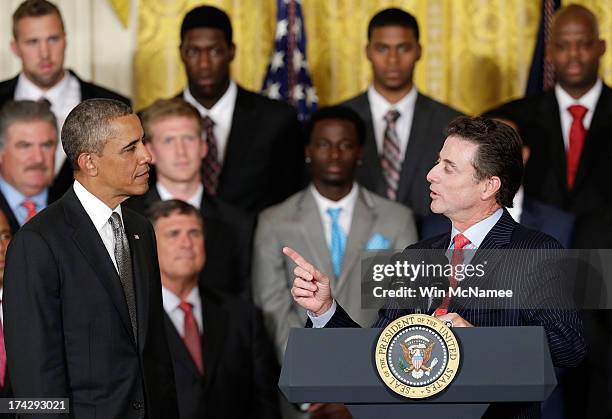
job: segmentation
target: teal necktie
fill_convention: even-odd
[[[332,265],[336,278],[339,278],[342,271],[342,265],[346,244],[346,237],[338,222],[338,217],[343,208],[330,208],[326,211],[331,219],[331,237],[330,250]]]

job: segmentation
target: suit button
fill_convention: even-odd
[[[136,410],[139,410],[143,408],[143,404],[139,401],[135,401],[132,403],[132,407]]]

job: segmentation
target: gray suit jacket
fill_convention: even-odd
[[[282,203],[266,210],[261,214],[255,237],[253,260],[253,294],[256,304],[262,308],[266,325],[275,342],[278,356],[282,359],[290,328],[303,326],[307,316],[305,311],[294,302],[290,292],[293,282],[295,264],[281,253],[282,246],[290,246],[331,277],[333,295],[337,300],[358,323],[367,328],[377,317],[377,309],[361,310],[361,255],[373,235],[379,234],[389,241],[389,249],[400,249],[417,241],[417,234],[411,209],[378,196],[360,187],[359,196],[355,205],[351,227],[348,236],[342,272],[339,278],[334,277],[331,260],[319,211],[313,193],[307,188],[295,194]]]
[[[445,139],[444,131],[450,121],[461,115],[461,113],[418,92],[409,139],[401,170],[397,201],[411,208],[419,219],[431,213],[430,208],[429,184],[426,179],[426,175],[433,166]],[[368,94],[365,92],[341,104],[350,108],[359,114],[366,124],[366,136],[363,163],[357,170],[357,179],[363,186],[376,193],[385,196],[385,183],[380,162],[380,155],[376,143]]]

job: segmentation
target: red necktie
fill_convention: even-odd
[[[7,362],[5,345],[4,343],[3,324],[4,323],[0,322],[0,387],[4,387],[5,383],[6,372]],[[0,308],[1,306],[2,300],[0,300]]]
[[[202,375],[203,371],[203,364],[200,335],[192,310],[192,305],[187,302],[183,301],[179,304],[179,308],[184,312],[184,330],[183,341],[193,360],[198,370]]]
[[[471,243],[470,240],[461,233],[458,233],[454,238],[454,248],[452,252],[451,260],[451,264],[454,272],[454,267],[463,263],[463,248],[467,245]],[[443,298],[442,302],[439,307],[435,310],[434,315],[437,316],[447,314],[450,301],[450,297],[447,292],[446,296]],[[451,289],[456,289],[458,285],[458,281],[452,274],[449,278],[449,285],[453,288]]]
[[[203,127],[205,132],[206,140],[208,148],[208,152],[203,162],[202,169],[204,186],[209,194],[214,197],[217,193],[218,183],[221,170],[221,166],[219,160],[217,142],[213,129],[215,124],[211,118],[207,116],[203,120]]]
[[[36,210],[36,206],[35,202],[29,199],[25,199],[22,203],[21,205],[27,210],[27,213],[25,222],[29,221],[32,217],[36,215],[37,211]]]
[[[568,188],[572,189],[574,185],[576,174],[578,169],[582,151],[587,132],[587,131],[583,123],[583,119],[589,109],[581,105],[573,105],[568,107],[568,111],[572,114],[573,119],[570,130],[569,137],[569,146],[567,154],[567,180]]]

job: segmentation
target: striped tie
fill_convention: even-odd
[[[384,135],[381,163],[383,174],[386,184],[386,194],[387,198],[394,201],[397,200],[397,193],[401,169],[401,165],[402,159],[400,153],[400,144],[396,129],[396,121],[401,116],[397,110],[391,109],[385,114],[384,118],[387,123]]]
[[[204,186],[209,194],[212,196],[216,196],[221,168],[218,153],[217,143],[213,128],[214,128],[215,122],[208,116],[203,119],[203,127],[205,132],[206,140],[208,148],[208,152],[203,162],[202,169]]]

